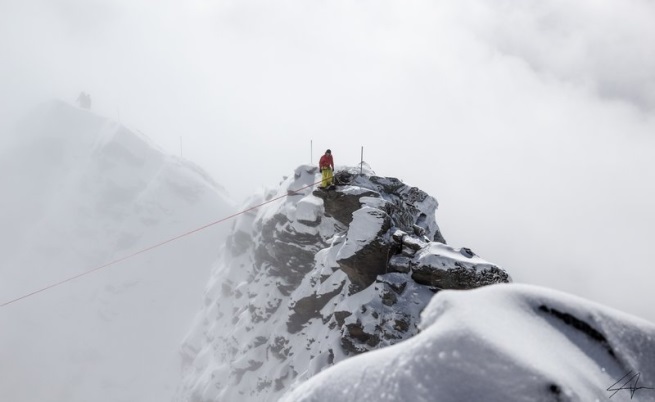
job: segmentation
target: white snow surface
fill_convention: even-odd
[[[0,299],[2,303],[121,258],[229,215],[235,209],[223,189],[192,163],[164,153],[143,135],[105,118],[58,101],[43,104],[24,120],[10,149],[5,148],[0,156],[0,187],[3,191],[0,204]],[[194,313],[201,304],[200,294],[229,225],[213,227],[2,308],[0,314],[0,400],[16,402],[83,402],[160,401],[170,400],[179,376],[179,345]]]
[[[655,336],[655,324],[571,295],[548,289],[526,285],[505,284],[464,291],[447,290],[437,293],[422,314],[421,333],[401,343],[345,360],[313,377],[281,399],[285,402],[339,401],[346,402],[373,401],[423,401],[446,402],[473,401],[499,402],[512,401],[655,401]],[[595,332],[602,335],[604,342],[589,335]],[[582,322],[592,328],[592,332],[584,332]]]

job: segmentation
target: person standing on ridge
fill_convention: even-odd
[[[333,186],[334,183],[333,178],[333,174],[334,166],[332,154],[330,149],[327,149],[324,155],[320,157],[319,164],[319,168],[322,175],[322,180],[321,184],[318,188],[325,189],[329,186]]]

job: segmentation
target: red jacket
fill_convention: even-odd
[[[334,166],[333,159],[331,154],[325,154],[320,158],[319,163],[319,168],[321,169],[329,167],[333,170],[334,170]]]

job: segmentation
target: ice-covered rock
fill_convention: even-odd
[[[178,394],[178,401],[253,401],[276,400],[292,386],[349,357],[397,343],[416,334],[420,312],[436,292],[444,288],[471,288],[510,280],[506,272],[476,256],[468,256],[446,245],[435,219],[437,200],[427,194],[396,179],[374,176],[370,170],[358,175],[358,169],[343,169],[336,176],[338,185],[332,190],[311,189],[319,177],[316,167],[301,166],[277,188],[250,200],[245,207],[288,194],[284,200],[237,218],[222,261],[217,264],[205,297],[205,305],[183,347],[185,362],[184,379]]]

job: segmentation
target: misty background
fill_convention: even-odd
[[[552,287],[655,321],[652,252],[655,239],[655,169],[653,165],[655,125],[655,3],[643,0],[519,1],[358,1],[170,0],[154,3],[141,0],[0,0],[0,147],[8,146],[12,124],[37,104],[56,97],[73,103],[82,90],[92,95],[92,111],[117,120],[147,136],[171,154],[182,155],[203,167],[239,202],[258,188],[274,186],[300,164],[315,163],[326,148],[331,148],[337,165],[357,165],[363,145],[364,158],[379,175],[394,176],[435,196],[440,203],[437,219],[449,245],[471,248],[482,257],[507,269],[516,281]]]

